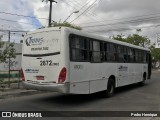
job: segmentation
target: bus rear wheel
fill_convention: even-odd
[[[141,85],[139,86],[144,86],[145,85],[146,77],[146,73],[143,74],[143,78],[142,82],[138,83]]]
[[[115,91],[115,83],[114,79],[110,78],[108,81],[108,83],[106,93],[106,97],[112,97],[114,95]]]

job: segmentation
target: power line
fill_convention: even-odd
[[[106,26],[111,25],[124,24],[128,23],[141,22],[153,20],[156,20],[160,18],[156,18],[159,17],[160,17],[160,16],[156,16],[157,17],[152,17],[144,18],[137,19],[128,21],[124,21],[115,23],[111,23],[105,24],[95,25],[85,26],[81,28],[85,28],[96,27]]]
[[[12,20],[0,18],[0,20],[12,22],[22,23],[24,24],[35,25],[33,24],[24,22],[20,22]]]
[[[77,10],[81,11],[87,4],[89,4],[90,2],[94,0],[90,0],[86,3],[83,6],[81,3],[75,0],[74,1],[70,1],[70,0],[68,2],[64,0],[60,0],[66,3],[68,5]],[[78,6],[76,7],[76,6]],[[70,3],[70,4],[69,4]],[[75,3],[75,4],[74,4]],[[73,6],[72,5],[73,5]],[[77,8],[78,7],[78,8]]]
[[[160,24],[156,25],[148,26],[140,27],[135,28],[137,27],[133,28],[126,28],[112,29],[108,30],[110,29],[102,30],[89,31],[84,31],[87,32],[92,33],[103,32],[116,31],[126,31],[136,29],[142,28],[141,29],[151,28],[160,27]]]
[[[92,12],[90,12],[86,13],[88,12],[84,13],[84,15],[85,15],[93,21],[93,20],[97,22],[99,21],[96,19],[101,19],[99,20],[104,21],[104,19],[98,16],[94,13]],[[92,9],[95,5],[95,4],[92,6],[91,7],[88,11]],[[73,1],[75,2],[79,4],[77,1]],[[93,1],[94,0],[90,0],[89,2]],[[98,3],[101,1],[102,0],[99,0]],[[87,3],[86,2],[86,4],[87,4]],[[85,5],[84,4],[84,6],[85,6]],[[82,8],[83,8],[83,7],[82,6]],[[80,10],[79,9],[79,11],[80,11]],[[90,16],[89,17],[89,15],[90,15]],[[91,17],[92,17],[92,18],[91,19]]]
[[[155,17],[154,18],[152,17],[152,18],[144,18],[148,20],[144,20],[144,21],[155,20],[156,18]],[[123,18],[123,19],[130,19],[130,18],[135,18],[135,17],[142,17],[142,15],[141,16],[134,16],[134,17],[130,17],[130,18]],[[144,16],[158,15],[154,13],[155,14],[143,15]],[[143,19],[138,20],[138,21],[136,20],[135,22],[142,22],[140,20],[143,20]],[[126,23],[118,22],[118,24],[125,24]],[[104,20],[99,22],[105,22],[105,21],[109,21],[109,20]],[[108,25],[116,25],[117,23],[115,24],[115,23],[113,23]],[[114,19],[114,20],[122,20],[122,19]],[[131,23],[134,23],[133,20],[131,20]],[[104,24],[101,24],[102,27]],[[97,20],[96,20],[96,23],[97,23]],[[95,23],[95,22],[92,22],[92,23]],[[159,12],[158,14],[160,14]],[[87,15],[87,14],[86,14]],[[94,14],[95,15],[95,14]],[[158,17],[158,16],[157,16]],[[110,20],[111,21],[111,20]],[[113,20],[112,20],[113,21]],[[128,21],[127,21],[128,22]],[[130,21],[129,22],[130,22]],[[91,22],[90,22],[91,23]],[[88,23],[87,23],[88,24]]]
[[[97,18],[99,19],[102,19],[97,17],[97,16],[95,16],[95,14],[92,13],[86,13],[84,15],[87,16],[89,19],[91,19],[92,21],[94,20],[95,21],[97,22]],[[68,5],[74,9],[76,10],[79,10],[79,8],[77,9],[77,7],[74,7],[77,6],[77,5],[74,4],[72,3],[71,5],[70,2],[66,2],[65,0],[61,0],[61,3],[62,1],[65,2]],[[81,6],[78,5],[78,7],[80,7],[81,10]],[[79,5],[80,3],[77,2]],[[92,16],[89,16],[89,15],[92,15]],[[92,1],[92,0],[89,1]],[[90,18],[93,17],[93,18]],[[76,2],[76,1],[75,1]],[[72,4],[73,4],[73,5]]]
[[[14,30],[4,29],[0,29],[0,32],[9,32],[10,30],[10,33],[25,33],[30,31],[18,30]]]
[[[79,11],[81,11],[84,7],[85,9],[85,5],[86,6],[93,0],[88,1],[86,4],[85,4],[82,6],[78,6],[80,7]],[[79,2],[78,1],[74,1],[74,3],[78,3],[79,5]],[[86,13],[85,15],[89,17]],[[93,15],[91,13],[88,14]]]
[[[81,16],[94,5],[98,0],[95,0],[91,5],[86,8],[87,9],[83,11],[83,12],[70,22],[71,24],[73,22]]]
[[[93,8],[96,4],[94,4],[85,12],[87,12]],[[101,1],[102,0],[99,0],[98,3]],[[96,2],[95,1],[95,3],[96,3]]]
[[[0,13],[5,14],[13,15],[18,16],[26,17],[38,19],[42,19],[49,20],[46,18],[41,18],[30,16],[23,15],[12,13],[4,12],[0,12]]]
[[[79,11],[80,11],[92,1],[93,0],[91,0],[89,1],[80,8]]]
[[[119,20],[129,19],[133,18],[142,17],[154,15],[159,15],[160,13],[152,13],[154,14],[142,15],[131,17],[121,18],[109,20],[99,21],[100,22],[105,22]],[[80,25],[85,24],[96,23],[98,22],[88,22],[79,24]]]

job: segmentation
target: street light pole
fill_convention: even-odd
[[[75,11],[73,12],[65,19],[63,23],[65,23],[69,18],[69,16],[70,18],[73,13],[78,13],[80,11]]]

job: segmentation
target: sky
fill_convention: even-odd
[[[157,39],[156,35],[160,33],[160,9],[159,4],[160,6],[160,0],[56,0],[57,3],[54,2],[52,6],[52,20],[56,22],[63,22],[69,16],[70,16],[66,21],[76,25],[81,26],[83,31],[107,37],[111,37],[120,34],[127,36],[132,34],[137,33],[136,29],[143,29],[138,34],[146,36],[154,43]],[[47,27],[48,23],[49,7],[49,1],[47,4],[46,0],[42,1],[43,0],[0,0],[0,30],[32,31],[42,27]],[[17,42],[22,38],[21,36],[24,32],[16,33],[12,32],[11,36],[11,40]],[[4,35],[3,40],[8,40],[8,32],[1,31],[0,34]],[[72,13],[78,10],[78,13]]]

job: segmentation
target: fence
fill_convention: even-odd
[[[17,86],[19,89],[20,79],[20,70],[10,70],[10,76],[8,71],[0,71],[0,82],[2,86],[2,84],[6,86],[8,85],[9,88],[10,86],[10,84],[13,83],[18,83]]]

